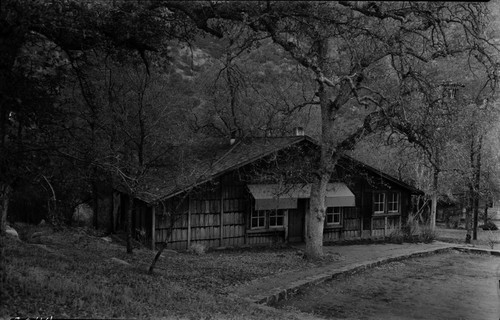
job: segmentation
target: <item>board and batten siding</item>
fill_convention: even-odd
[[[230,175],[226,175],[219,180],[217,185],[206,185],[200,190],[194,190],[188,194],[164,201],[163,205],[157,206],[156,232],[156,244],[168,240],[167,248],[182,250],[187,249],[194,244],[200,244],[206,247],[236,246],[245,244],[245,215],[247,203],[245,185],[234,181]],[[168,232],[172,223],[171,215],[177,216],[174,220],[171,236]],[[163,206],[164,214],[160,213]]]
[[[324,229],[324,233],[323,238],[325,242],[331,242],[359,238],[361,233],[360,230],[360,212],[359,208],[353,207],[344,207],[341,223],[342,222],[340,226],[333,227],[326,225]]]

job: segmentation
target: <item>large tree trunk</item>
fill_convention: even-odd
[[[472,217],[473,197],[473,188],[470,184],[469,188],[468,203],[467,202],[466,215],[465,221],[466,227],[466,234],[465,243],[471,243],[472,234]]]
[[[488,220],[488,202],[485,206],[484,211],[483,221],[485,225],[487,224]]]
[[[0,182],[0,215],[1,213],[0,222],[0,236],[6,235],[5,234],[7,222],[7,216],[9,200],[10,198],[11,188],[9,184],[2,182]]]
[[[329,179],[329,175],[323,175],[322,178],[313,183],[311,188],[310,203],[309,209],[306,215],[306,250],[305,255],[307,259],[317,259],[323,256],[323,234],[325,215],[325,196],[327,184]]]
[[[437,205],[438,199],[438,183],[439,171],[436,169],[434,169],[433,176],[433,183],[432,200],[431,207],[430,222],[429,224],[431,229],[434,230],[436,226]]]
[[[11,186],[5,183],[0,182],[0,215],[1,213],[0,222],[0,302],[3,298],[2,295],[3,295],[6,279],[6,271],[5,248],[5,242],[7,219],[7,214],[10,195],[11,191]]]
[[[127,253],[133,253],[132,240],[132,221],[133,203],[133,199],[132,195],[128,195],[127,217]]]
[[[473,240],[477,240],[477,233],[479,213],[479,194],[480,190],[481,168],[481,163],[482,143],[483,137],[481,134],[479,137],[478,146],[476,152],[476,163],[474,167],[474,193],[473,212],[474,216],[473,225]]]
[[[312,185],[310,199],[310,206],[306,216],[306,249],[305,256],[309,259],[317,259],[323,256],[323,234],[325,214],[325,202],[326,187],[335,168],[336,162],[333,158],[334,153],[338,154],[339,150],[336,150],[333,145],[337,133],[335,125],[336,114],[342,105],[348,101],[351,95],[351,87],[347,84],[341,85],[339,89],[335,91],[336,95],[335,99],[331,99],[331,95],[323,81],[319,78],[319,87],[317,93],[320,102],[321,112],[321,133],[320,148],[321,146],[319,164],[316,172],[318,178]],[[337,53],[330,44],[330,39],[319,39],[317,49],[320,69],[324,72],[324,76],[330,78],[334,75],[330,64]]]
[[[121,201],[120,193],[116,192],[113,192],[112,195],[113,200],[112,215],[112,224],[111,222],[112,233],[116,233],[118,222],[117,224],[120,206],[120,199]]]
[[[477,231],[478,225],[479,205],[479,200],[478,193],[476,192],[474,193],[473,212],[473,233],[472,238],[473,240],[477,240]]]
[[[98,184],[95,180],[92,182],[93,198],[93,224],[95,229],[98,229],[99,225],[98,224],[99,201],[99,193]],[[94,171],[94,177],[96,174],[94,169]]]

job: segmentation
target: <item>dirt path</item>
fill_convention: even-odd
[[[332,281],[305,290],[293,299],[280,302],[277,306],[286,310],[298,310],[332,319],[484,319],[499,319],[500,294],[497,289],[497,271],[500,266],[500,258],[484,255],[457,253],[448,253],[390,263],[352,276],[342,276]]]

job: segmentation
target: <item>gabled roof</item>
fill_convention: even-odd
[[[340,161],[348,161],[354,166],[360,169],[364,169],[370,171],[374,174],[403,188],[408,189],[411,193],[418,194],[423,194],[424,192],[388,174],[384,173],[384,172],[364,163],[349,156],[344,155]]]
[[[141,181],[141,187],[136,194],[137,198],[148,203],[152,203],[172,197],[189,189],[214,179],[226,173],[239,168],[298,143],[310,143],[317,146],[318,142],[307,136],[290,136],[286,137],[277,137],[242,139],[231,145],[227,142],[223,144],[205,145],[197,150],[198,156],[180,160],[178,165],[152,168]],[[394,183],[413,192],[422,192],[378,170],[349,157],[345,158],[369,170]]]

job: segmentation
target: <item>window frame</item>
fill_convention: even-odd
[[[285,217],[288,212],[288,209],[275,209],[273,210],[265,210],[267,211],[268,219],[268,227],[269,229],[282,228],[285,226]],[[276,220],[276,223],[280,217],[282,220],[282,224],[280,225],[271,225],[271,219],[273,216]]]
[[[376,215],[381,215],[386,214],[387,210],[386,201],[387,200],[386,193],[384,192],[374,192],[373,195],[373,214]],[[382,210],[376,210],[376,206],[378,205],[381,204],[382,206]],[[381,202],[380,199],[375,199],[379,196],[383,196],[383,198]],[[378,200],[380,201],[375,201]]]
[[[340,226],[342,225],[342,221],[343,207],[335,206],[331,206],[333,207],[327,207],[325,211],[325,221],[327,226]],[[328,218],[330,215],[332,218],[332,222],[328,222]],[[338,222],[335,222],[335,216],[338,216]],[[334,212],[337,208],[338,212]],[[331,212],[329,212],[330,210],[331,208]]]
[[[388,192],[387,203],[387,213],[390,214],[400,214],[400,203],[401,205],[400,197],[400,193],[398,192]],[[391,205],[389,204],[394,203],[396,204],[396,210],[390,210]],[[393,196],[396,196],[395,203],[394,201],[390,201]]]
[[[286,219],[285,218],[288,213],[288,209],[274,209],[270,210],[252,210],[250,217],[250,230],[262,230],[281,229],[285,227],[285,223]],[[264,218],[264,222],[263,226],[259,225],[255,226],[253,225],[253,221]],[[271,220],[274,216],[276,223],[281,217],[282,225],[271,225]]]
[[[266,229],[266,225],[267,215],[266,210],[252,210],[250,218],[250,229],[253,230],[257,230]],[[263,224],[261,227],[260,223],[260,219],[262,219],[263,218]],[[257,222],[257,226],[254,226],[253,222],[254,222],[255,219]]]
[[[377,191],[373,192],[372,205],[372,209],[373,215],[379,215],[377,216],[386,215],[401,215],[401,193],[398,191]],[[376,209],[381,203],[383,207],[383,211],[377,210]],[[383,202],[375,200],[381,200],[376,198],[380,196],[381,194],[383,198]],[[394,203],[396,207],[396,210],[390,210],[390,207],[394,209]],[[395,200],[393,197],[396,196]]]

